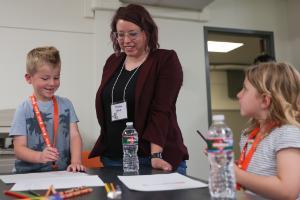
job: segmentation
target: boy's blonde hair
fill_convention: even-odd
[[[252,66],[247,69],[245,73],[247,79],[257,90],[260,95],[265,94],[271,97],[271,101],[269,109],[269,115],[267,120],[279,122],[281,124],[292,124],[300,127],[300,74],[294,67],[289,64],[285,63],[280,63],[271,62],[267,63],[261,63],[257,65]],[[256,126],[258,122],[253,119],[249,122],[251,123],[250,128]]]
[[[42,66],[44,64],[49,64],[54,68],[59,67],[61,66],[61,62],[59,52],[55,47],[51,46],[46,46],[42,47],[38,47],[33,49],[27,54],[26,69],[27,73],[31,75],[32,75],[37,72],[38,67]]]

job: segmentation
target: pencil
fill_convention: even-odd
[[[203,140],[207,143],[207,140],[199,130],[197,130],[197,132]]]
[[[9,191],[4,191],[4,194],[10,196],[16,197],[21,199],[28,198],[28,196],[15,192]]]
[[[26,192],[28,192],[28,193],[34,196],[39,197],[41,195],[39,194],[38,193],[31,190],[30,190]]]
[[[45,197],[47,197],[51,194],[53,185],[51,185],[48,189],[45,195]]]
[[[114,191],[115,193],[115,188],[113,184],[114,183],[110,183],[110,185],[113,193]]]
[[[106,192],[109,193],[110,191],[109,187],[107,183],[104,184]]]
[[[53,185],[52,186],[51,190],[52,194],[56,194],[57,193]]]
[[[93,191],[92,188],[84,188],[86,187],[76,190],[72,191],[73,192],[64,193],[60,193],[60,196],[64,199],[69,199],[69,198],[77,196],[86,194]]]

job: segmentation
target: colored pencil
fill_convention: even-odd
[[[115,188],[113,184],[114,183],[110,183],[111,188],[112,192],[115,192]]]
[[[109,187],[107,183],[104,184],[106,192],[109,193],[110,191]]]
[[[28,198],[28,196],[26,196],[26,195],[15,192],[9,191],[4,191],[4,194],[10,196],[16,197],[22,199]]]
[[[77,188],[72,191],[66,192],[61,192],[59,193],[62,198],[64,199],[68,199],[72,197],[78,196],[92,192],[94,190],[91,188],[82,187],[80,188],[77,189]]]
[[[41,195],[31,190],[27,191],[27,192],[32,195],[37,197],[41,196]]]

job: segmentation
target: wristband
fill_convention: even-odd
[[[162,152],[158,152],[156,153],[152,153],[151,155],[151,159],[156,158],[162,159]]]

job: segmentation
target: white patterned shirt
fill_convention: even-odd
[[[247,170],[248,172],[264,176],[277,176],[277,160],[276,156],[278,151],[285,148],[300,148],[300,128],[296,126],[292,125],[283,125],[283,126],[276,128],[259,143],[249,163]],[[243,133],[241,136],[240,145],[241,150],[247,142],[248,136]],[[251,144],[248,144],[247,149],[247,154],[251,147]],[[297,199],[300,200],[300,193]]]

